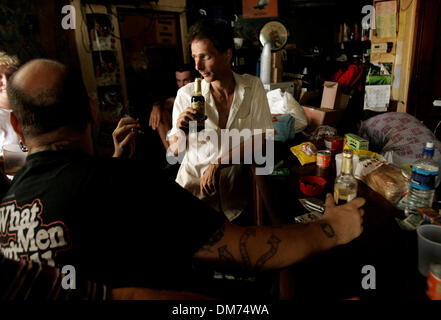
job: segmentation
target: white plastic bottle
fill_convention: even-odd
[[[434,150],[434,146],[433,142],[427,142],[423,152],[423,158],[415,162],[412,167],[412,176],[411,178],[407,202],[405,210],[405,215],[414,214],[418,214],[417,207],[431,207],[435,192],[437,178],[439,170],[438,164],[433,160]]]
[[[270,84],[271,76],[271,44],[269,41],[265,43],[261,55],[260,78],[263,84]]]

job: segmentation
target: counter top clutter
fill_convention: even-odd
[[[329,150],[332,158],[331,167],[337,177],[340,173],[342,162],[341,151],[349,148],[353,153],[353,174],[356,179],[364,183],[387,200],[399,210],[406,211],[409,206],[409,189],[417,184],[421,185],[423,182],[414,181],[417,174],[417,179],[432,179],[424,185],[415,188],[429,194],[432,198],[425,202],[417,205],[418,209],[405,215],[403,219],[397,219],[398,224],[405,230],[415,230],[419,225],[428,223],[441,225],[441,215],[432,208],[432,203],[438,172],[438,168],[435,162],[428,178],[423,174],[426,174],[424,170],[414,168],[413,173],[411,164],[398,165],[388,161],[380,154],[369,150],[369,141],[353,133],[347,133],[343,136],[339,136],[336,129],[330,126],[318,126],[309,136],[306,141],[291,147],[291,151],[301,165],[318,164],[317,154],[324,149]],[[312,194],[303,193],[307,196]]]
[[[345,246],[317,256],[290,268],[288,279],[295,279],[296,290],[306,296],[317,297],[317,292],[310,287],[321,286],[321,296],[373,298],[390,297],[391,294],[402,298],[433,299],[436,294],[428,294],[428,274],[422,274],[418,267],[420,262],[417,232],[421,227],[441,225],[441,217],[436,202],[432,203],[439,169],[435,162],[428,161],[433,153],[433,144],[427,144],[432,150],[424,151],[424,157],[412,164],[394,164],[381,154],[370,150],[369,141],[353,133],[340,134],[333,126],[318,126],[311,134],[304,136],[291,145],[283,145],[289,150],[283,159],[276,158],[278,174],[256,177],[256,183],[261,193],[267,215],[273,225],[284,223],[306,223],[322,219],[323,213],[323,202],[326,193],[334,193],[334,181],[343,169],[347,171],[348,162],[342,156],[343,150],[350,150],[352,167],[351,172],[358,182],[357,195],[366,198],[364,222],[364,230],[360,237]],[[361,268],[369,264],[377,269],[378,285],[376,291],[366,291],[359,288]],[[429,198],[420,202],[412,201],[417,204],[416,213],[405,213],[409,206],[409,192],[413,187],[419,196],[421,189]],[[293,297],[292,287],[281,284],[281,296]],[[323,189],[314,179],[324,178],[326,182]],[[323,154],[330,154],[331,158],[329,162],[322,159]],[[292,201],[295,196],[299,201]]]
[[[337,130],[331,127],[318,128],[311,135],[293,145],[284,144],[283,148],[287,148],[287,154],[280,159],[276,149],[277,171],[288,170],[288,175],[280,174],[265,176],[254,176],[264,205],[263,220],[270,219],[269,224],[276,225],[290,223],[306,223],[321,219],[323,214],[323,201],[327,192],[333,193],[338,166],[342,167],[342,159],[336,161],[345,149],[350,149],[353,154],[353,172],[358,181],[357,195],[366,199],[364,220],[363,224],[364,230],[360,237],[347,244],[311,258],[290,268],[280,281],[281,297],[288,299],[298,297],[295,292],[302,292],[302,297],[367,298],[406,298],[427,299],[427,277],[418,271],[418,239],[416,229],[422,224],[429,225],[438,223],[439,214],[435,208],[420,208],[421,216],[411,215],[407,218],[402,207],[410,183],[411,173],[408,166],[401,167],[389,162],[380,154],[369,150],[369,143],[355,134],[338,135]],[[376,271],[377,290],[364,290],[360,284],[363,277],[362,272],[363,266],[373,266]],[[313,195],[307,189],[308,185],[301,182],[301,178],[319,176],[328,181],[320,194]],[[332,157],[327,175],[317,163],[317,152],[327,148]]]

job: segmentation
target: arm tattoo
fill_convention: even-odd
[[[201,249],[204,250],[211,252],[211,248],[223,238],[225,230],[225,226],[223,223],[222,226],[217,230],[215,232],[207,242],[207,243],[203,245]]]
[[[240,239],[239,247],[242,260],[243,264],[243,268],[247,268],[245,269],[251,268],[251,263],[249,255],[246,246],[247,241],[250,236],[256,236],[256,230],[254,229],[247,229],[242,235]]]
[[[264,264],[276,254],[278,250],[279,244],[282,241],[274,235],[271,235],[271,236],[267,243],[270,244],[271,248],[257,260],[255,267],[256,270],[262,269]]]
[[[335,236],[335,232],[330,224],[326,223],[321,223],[320,225],[322,229],[322,230],[328,238],[333,238]]]
[[[219,248],[218,249],[219,258],[221,262],[227,262],[231,264],[232,265],[237,265],[237,261],[236,261],[231,253],[231,252],[228,251],[227,246],[228,245],[225,245]]]

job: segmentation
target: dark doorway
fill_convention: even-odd
[[[434,100],[441,100],[441,0],[424,0],[419,2],[417,13],[416,29],[414,53],[412,72],[409,94],[409,113],[415,116],[433,131],[441,119],[441,106],[434,106]]]
[[[158,133],[149,127],[149,120],[153,102],[161,101],[168,97],[175,96],[177,89],[175,78],[176,67],[183,61],[179,22],[179,15],[175,13],[136,9],[136,10],[119,8],[118,16],[126,79],[129,109],[129,115],[140,120],[143,130],[145,134],[137,137],[136,146],[136,155],[139,159],[145,157],[161,166],[165,165],[165,151]]]

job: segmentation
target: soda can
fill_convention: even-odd
[[[428,275],[427,280],[427,293],[428,297],[432,300],[441,300],[441,264],[431,264],[430,266]]]
[[[327,168],[330,166],[331,158],[331,152],[328,150],[321,150],[317,152],[317,161],[316,163],[318,167]]]

